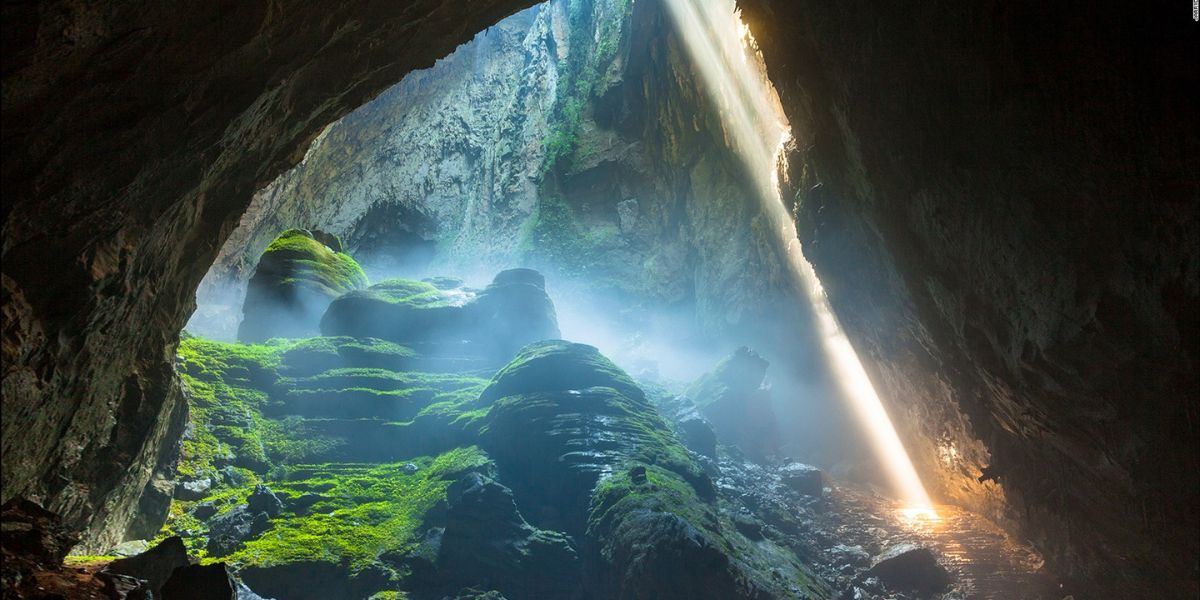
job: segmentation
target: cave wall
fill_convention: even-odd
[[[555,40],[554,19],[562,11],[544,3],[516,14],[488,28],[430,68],[410,73],[399,83],[328,127],[309,149],[304,160],[257,193],[235,232],[228,239],[209,275],[210,282],[245,284],[262,252],[277,233],[290,227],[315,227],[341,236],[344,245],[369,267],[376,262],[373,229],[412,229],[415,236],[440,244],[455,259],[463,252],[489,275],[512,251],[515,229],[536,202],[536,178],[543,156],[542,141],[553,104],[557,72],[557,53],[568,51],[567,40]],[[412,265],[415,275],[421,265]]]
[[[237,313],[246,283],[262,250],[279,231],[292,227],[312,227],[337,234],[371,276],[480,275],[520,264],[535,266],[585,295],[619,297],[620,308],[678,307],[694,315],[694,329],[718,336],[737,331],[745,344],[778,332],[790,286],[783,260],[735,154],[728,149],[721,121],[682,51],[659,2],[632,4],[618,0],[558,0],[529,9],[490,28],[428,70],[417,72],[323,131],[301,162],[257,194],[198,291],[199,310],[188,331],[227,339],[237,322],[218,313]],[[390,229],[429,241],[423,261],[391,257],[374,241]],[[791,330],[806,322],[803,314],[787,314]]]
[[[919,7],[771,0],[741,0],[801,145],[792,161],[805,245],[855,343],[865,354],[910,447],[937,493],[1017,522],[1063,572],[1130,590],[1137,577],[1186,590],[1195,582],[1196,433],[1195,358],[1197,157],[1196,116],[1186,91],[1195,88],[1195,38],[1184,5],[1169,12],[1110,3],[929,3]],[[96,550],[121,537],[179,411],[170,366],[178,332],[192,309],[192,293],[255,193],[296,163],[325,126],[529,2],[417,0],[405,3],[232,2],[182,6],[152,1],[6,3],[3,8],[3,420],[3,498],[25,493],[63,513]],[[995,466],[998,482],[972,483],[983,466]]]
[[[407,2],[223,2],[182,5],[154,1],[5,3],[3,10],[3,297],[3,499],[24,494],[63,514],[70,525],[86,532],[85,550],[103,550],[123,537],[180,407],[171,367],[179,331],[192,311],[194,290],[254,193],[297,162],[323,127],[364,103],[414,69],[426,67],[481,30],[533,2],[492,0],[468,3],[418,0]]]
[[[1129,6],[1118,3],[938,2],[910,5],[742,0],[746,20],[757,37],[797,138],[791,177],[801,237],[840,318],[866,362],[934,494],[1019,526],[1064,576],[1113,597],[1185,597],[1197,589],[1197,354],[1197,215],[1200,163],[1195,105],[1197,37],[1184,7]],[[997,480],[978,481],[984,469]]]

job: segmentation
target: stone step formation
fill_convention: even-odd
[[[175,494],[161,540],[177,536],[202,564],[227,563],[250,588],[267,598],[465,598],[490,593],[509,599],[637,597],[748,598],[824,595],[824,584],[782,544],[747,538],[720,508],[711,476],[679,439],[642,387],[592,346],[562,341],[541,274],[518,268],[500,273],[485,290],[472,290],[449,278],[426,281],[392,280],[352,289],[331,300],[322,315],[301,315],[295,330],[323,333],[305,338],[271,338],[255,343],[226,343],[184,336],[177,366],[190,407],[190,422],[182,444]],[[262,311],[247,306],[246,319]]]

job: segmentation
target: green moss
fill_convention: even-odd
[[[64,560],[64,564],[70,567],[74,567],[87,566],[99,563],[109,563],[122,557],[114,555],[67,555]]]
[[[413,349],[388,341],[372,338],[332,337],[316,337],[296,342],[281,353],[280,373],[295,378],[318,375],[327,371],[344,368],[375,368],[396,371],[406,370],[409,365],[418,355]]]
[[[181,341],[178,351],[178,371],[189,402],[189,434],[184,437],[178,473],[185,478],[214,477],[219,464],[236,464],[263,472],[270,467],[262,437],[266,421],[261,412],[268,401],[267,390],[275,383],[281,353],[291,347],[291,342],[275,340],[265,344],[243,344],[218,342],[190,336]]]
[[[408,600],[410,596],[406,592],[398,591],[381,591],[383,592],[378,592],[372,595],[368,600]]]
[[[275,491],[291,495],[319,492],[326,500],[313,506],[308,515],[285,514],[274,520],[272,529],[234,554],[220,559],[239,566],[272,566],[306,561],[329,562],[345,566],[353,573],[376,563],[383,553],[408,553],[414,549],[427,512],[445,498],[446,487],[467,470],[486,467],[490,460],[477,447],[454,449],[435,458],[423,457],[400,463],[369,465],[322,465],[292,468],[286,480],[273,483]],[[409,473],[405,465],[411,462],[419,468]]]
[[[315,240],[302,230],[292,229],[282,233],[269,244],[260,260],[260,264],[268,264],[279,283],[313,282],[335,295],[368,286],[368,278],[355,260],[347,254],[335,251]]]
[[[309,462],[332,453],[347,444],[345,439],[313,433],[303,429],[303,419],[292,414],[277,420],[267,420],[262,437],[266,451],[273,464],[281,466]],[[301,431],[305,435],[298,435]]]
[[[528,345],[494,376],[482,395],[484,401],[491,401],[505,396],[532,392],[579,389],[597,386],[611,387],[632,398],[643,399],[645,394],[628,375],[592,346],[559,340],[549,340]]]
[[[405,304],[423,306],[441,302],[445,299],[444,294],[436,287],[429,283],[419,281],[403,279],[391,279],[371,286],[367,291],[372,296],[394,304]]]
[[[428,373],[390,370],[377,368],[339,368],[329,370],[313,376],[291,380],[289,384],[299,389],[316,389],[325,390],[359,388],[368,388],[376,390],[430,389],[442,392],[456,391],[468,388],[481,388],[488,380],[477,377],[454,374]]]
[[[640,511],[663,512],[674,514],[683,518],[696,527],[711,534],[717,534],[721,528],[721,522],[712,505],[705,502],[698,496],[692,486],[674,472],[652,464],[642,464],[646,468],[647,482],[640,484],[633,483],[626,469],[602,480],[593,492],[589,514],[589,530],[593,532],[600,528],[613,527],[612,521]]]
[[[548,172],[575,154],[579,141],[579,133],[587,107],[591,101],[607,92],[612,82],[609,73],[617,54],[630,12],[628,0],[568,0],[566,4],[568,31],[572,54],[560,61],[558,66],[559,80],[551,126],[544,140],[546,154],[543,164],[543,173]],[[578,40],[588,40],[596,43],[578,43]],[[587,52],[585,56],[576,56],[577,52]]]
[[[274,340],[258,345],[216,342],[185,335],[179,349],[178,370],[190,402],[190,432],[184,443],[180,474],[182,478],[210,478],[215,484],[202,502],[213,504],[218,516],[244,503],[256,484],[265,483],[283,497],[318,491],[325,499],[304,516],[286,512],[273,522],[272,530],[226,559],[245,565],[267,566],[305,560],[324,560],[354,571],[374,562],[380,553],[409,549],[428,509],[443,498],[448,482],[464,470],[489,463],[486,455],[474,448],[452,449],[440,455],[384,464],[340,464],[313,466],[312,461],[335,455],[348,444],[363,442],[354,438],[358,421],[328,421],[336,435],[323,435],[317,421],[290,415],[270,416],[291,397],[322,395],[336,403],[344,403],[349,396],[414,401],[412,411],[436,428],[463,429],[454,423],[465,412],[479,408],[478,395],[488,381],[480,377],[395,371],[387,368],[418,356],[411,349],[375,339],[325,338]],[[192,516],[198,501],[173,501],[167,522],[158,539],[182,534],[190,553],[204,558],[208,524]],[[240,483],[234,486],[219,468],[233,464]],[[410,461],[421,467],[411,474],[404,466]],[[379,440],[391,439],[385,430]]]

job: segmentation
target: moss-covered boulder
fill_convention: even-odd
[[[373,285],[366,289],[348,293],[334,300],[320,320],[320,331],[327,336],[374,337],[404,344],[425,343],[436,341],[453,341],[456,336],[461,335],[462,307],[451,302],[449,297],[432,284],[415,280],[393,279]]]
[[[719,363],[714,370],[700,377],[688,388],[686,395],[712,425],[720,443],[735,445],[749,458],[761,462],[778,455],[780,442],[776,418],[771,404],[770,391],[762,386],[769,362],[749,348],[741,347]]]
[[[531,344],[495,376],[481,397],[491,404],[480,439],[497,464],[502,480],[513,489],[519,506],[535,525],[560,530],[584,540],[588,592],[604,598],[782,598],[807,586],[807,575],[801,565],[793,562],[777,573],[763,571],[763,551],[741,535],[719,509],[712,483],[632,380],[593,347],[561,341]]]
[[[245,342],[258,342],[275,337],[294,338],[317,334],[319,320],[332,300],[345,293],[368,285],[367,277],[354,259],[340,251],[340,242],[334,237],[301,229],[291,229],[280,234],[265,250],[248,285],[243,307],[243,318],[238,330],[238,340]],[[334,243],[336,250],[324,242]]]
[[[272,597],[440,598],[444,597],[571,598],[786,598],[813,591],[807,571],[783,545],[760,534],[751,541],[730,521],[730,507],[657,411],[645,391],[593,347],[559,340],[530,343],[508,364],[487,374],[443,362],[445,345],[402,344],[374,337],[323,337],[252,344],[214,342],[188,336],[180,346],[179,372],[192,407],[179,470],[179,481],[206,483],[194,496],[174,498],[163,536],[178,535],[201,563],[229,562],[256,591]],[[407,298],[431,293],[428,287],[396,283],[376,292]],[[501,277],[500,286],[541,284],[528,272]]]
[[[528,268],[501,272],[488,287],[474,295],[457,288],[447,288],[444,280],[429,282],[399,279],[385,281],[364,290],[350,292],[332,301],[320,323],[321,332],[327,336],[376,337],[403,344],[437,348],[439,352],[455,352],[465,355],[507,360],[521,347],[531,342],[559,337],[555,309],[544,288],[544,277]]]
[[[598,387],[612,388],[622,395],[640,401],[645,399],[645,393],[628,375],[592,346],[561,340],[549,340],[528,345],[511,361],[497,373],[482,394],[483,401],[494,401],[502,397],[540,392],[550,392]]]

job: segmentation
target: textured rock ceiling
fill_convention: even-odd
[[[934,2],[901,10],[866,3],[742,0],[800,143],[791,178],[803,202],[802,235],[840,315],[886,393],[903,433],[937,492],[1018,524],[1068,575],[1126,585],[1149,572],[1172,589],[1194,589],[1197,521],[1196,377],[1198,126],[1195,109],[1197,38],[1184,9],[1167,14],[1100,1],[1076,8],[1027,2]],[[322,127],[530,1],[224,2],[182,6],[171,2],[5,3],[3,10],[3,468],[3,495],[32,494],[62,513],[100,549],[120,537],[181,415],[170,366],[178,332],[193,307],[192,293],[254,192],[294,163]],[[977,483],[980,467],[993,467],[999,482]]]

